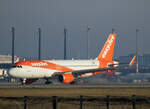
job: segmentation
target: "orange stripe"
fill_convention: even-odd
[[[30,61],[22,61],[15,64],[16,65],[28,66],[37,67],[48,69],[60,71],[65,71],[63,72],[68,71],[73,71],[73,70],[64,66],[58,65],[51,62],[49,62],[41,60],[34,60]]]

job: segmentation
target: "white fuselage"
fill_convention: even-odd
[[[38,67],[41,65],[35,67],[33,66],[20,65],[22,66],[20,67],[11,68],[9,71],[9,75],[13,77],[20,78],[47,78],[51,77],[54,73],[60,72],[64,72],[66,71],[59,70],[58,66],[56,69],[52,69],[50,68],[54,66],[49,66],[48,70],[47,68]],[[44,60],[44,61],[56,64],[57,65],[58,65],[74,70],[78,70],[91,69],[95,69],[99,67],[99,61],[97,60]]]

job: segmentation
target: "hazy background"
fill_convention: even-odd
[[[11,54],[11,28],[13,25],[16,29],[15,46],[15,55],[23,57],[37,57],[38,53],[38,33],[37,28],[41,27],[42,31],[42,52],[41,54],[43,59],[47,59],[56,58],[63,59],[63,30],[65,26],[68,30],[67,41],[67,59],[76,58],[87,58],[87,47],[86,43],[87,39],[87,26],[89,25],[91,29],[90,32],[90,54],[91,58],[95,58],[98,54],[107,38],[113,27],[118,34],[116,42],[115,56],[126,55],[130,54],[135,52],[135,30],[136,28],[140,29],[139,35],[139,47],[140,53],[150,53],[150,38],[149,34],[150,26],[150,0],[0,0],[0,54]]]

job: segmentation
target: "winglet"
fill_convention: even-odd
[[[136,55],[135,55],[129,64],[131,66],[132,66],[136,58]]]

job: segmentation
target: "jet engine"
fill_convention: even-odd
[[[66,84],[68,83],[72,83],[74,81],[74,77],[72,73],[65,73],[60,75],[59,76],[59,81]]]

